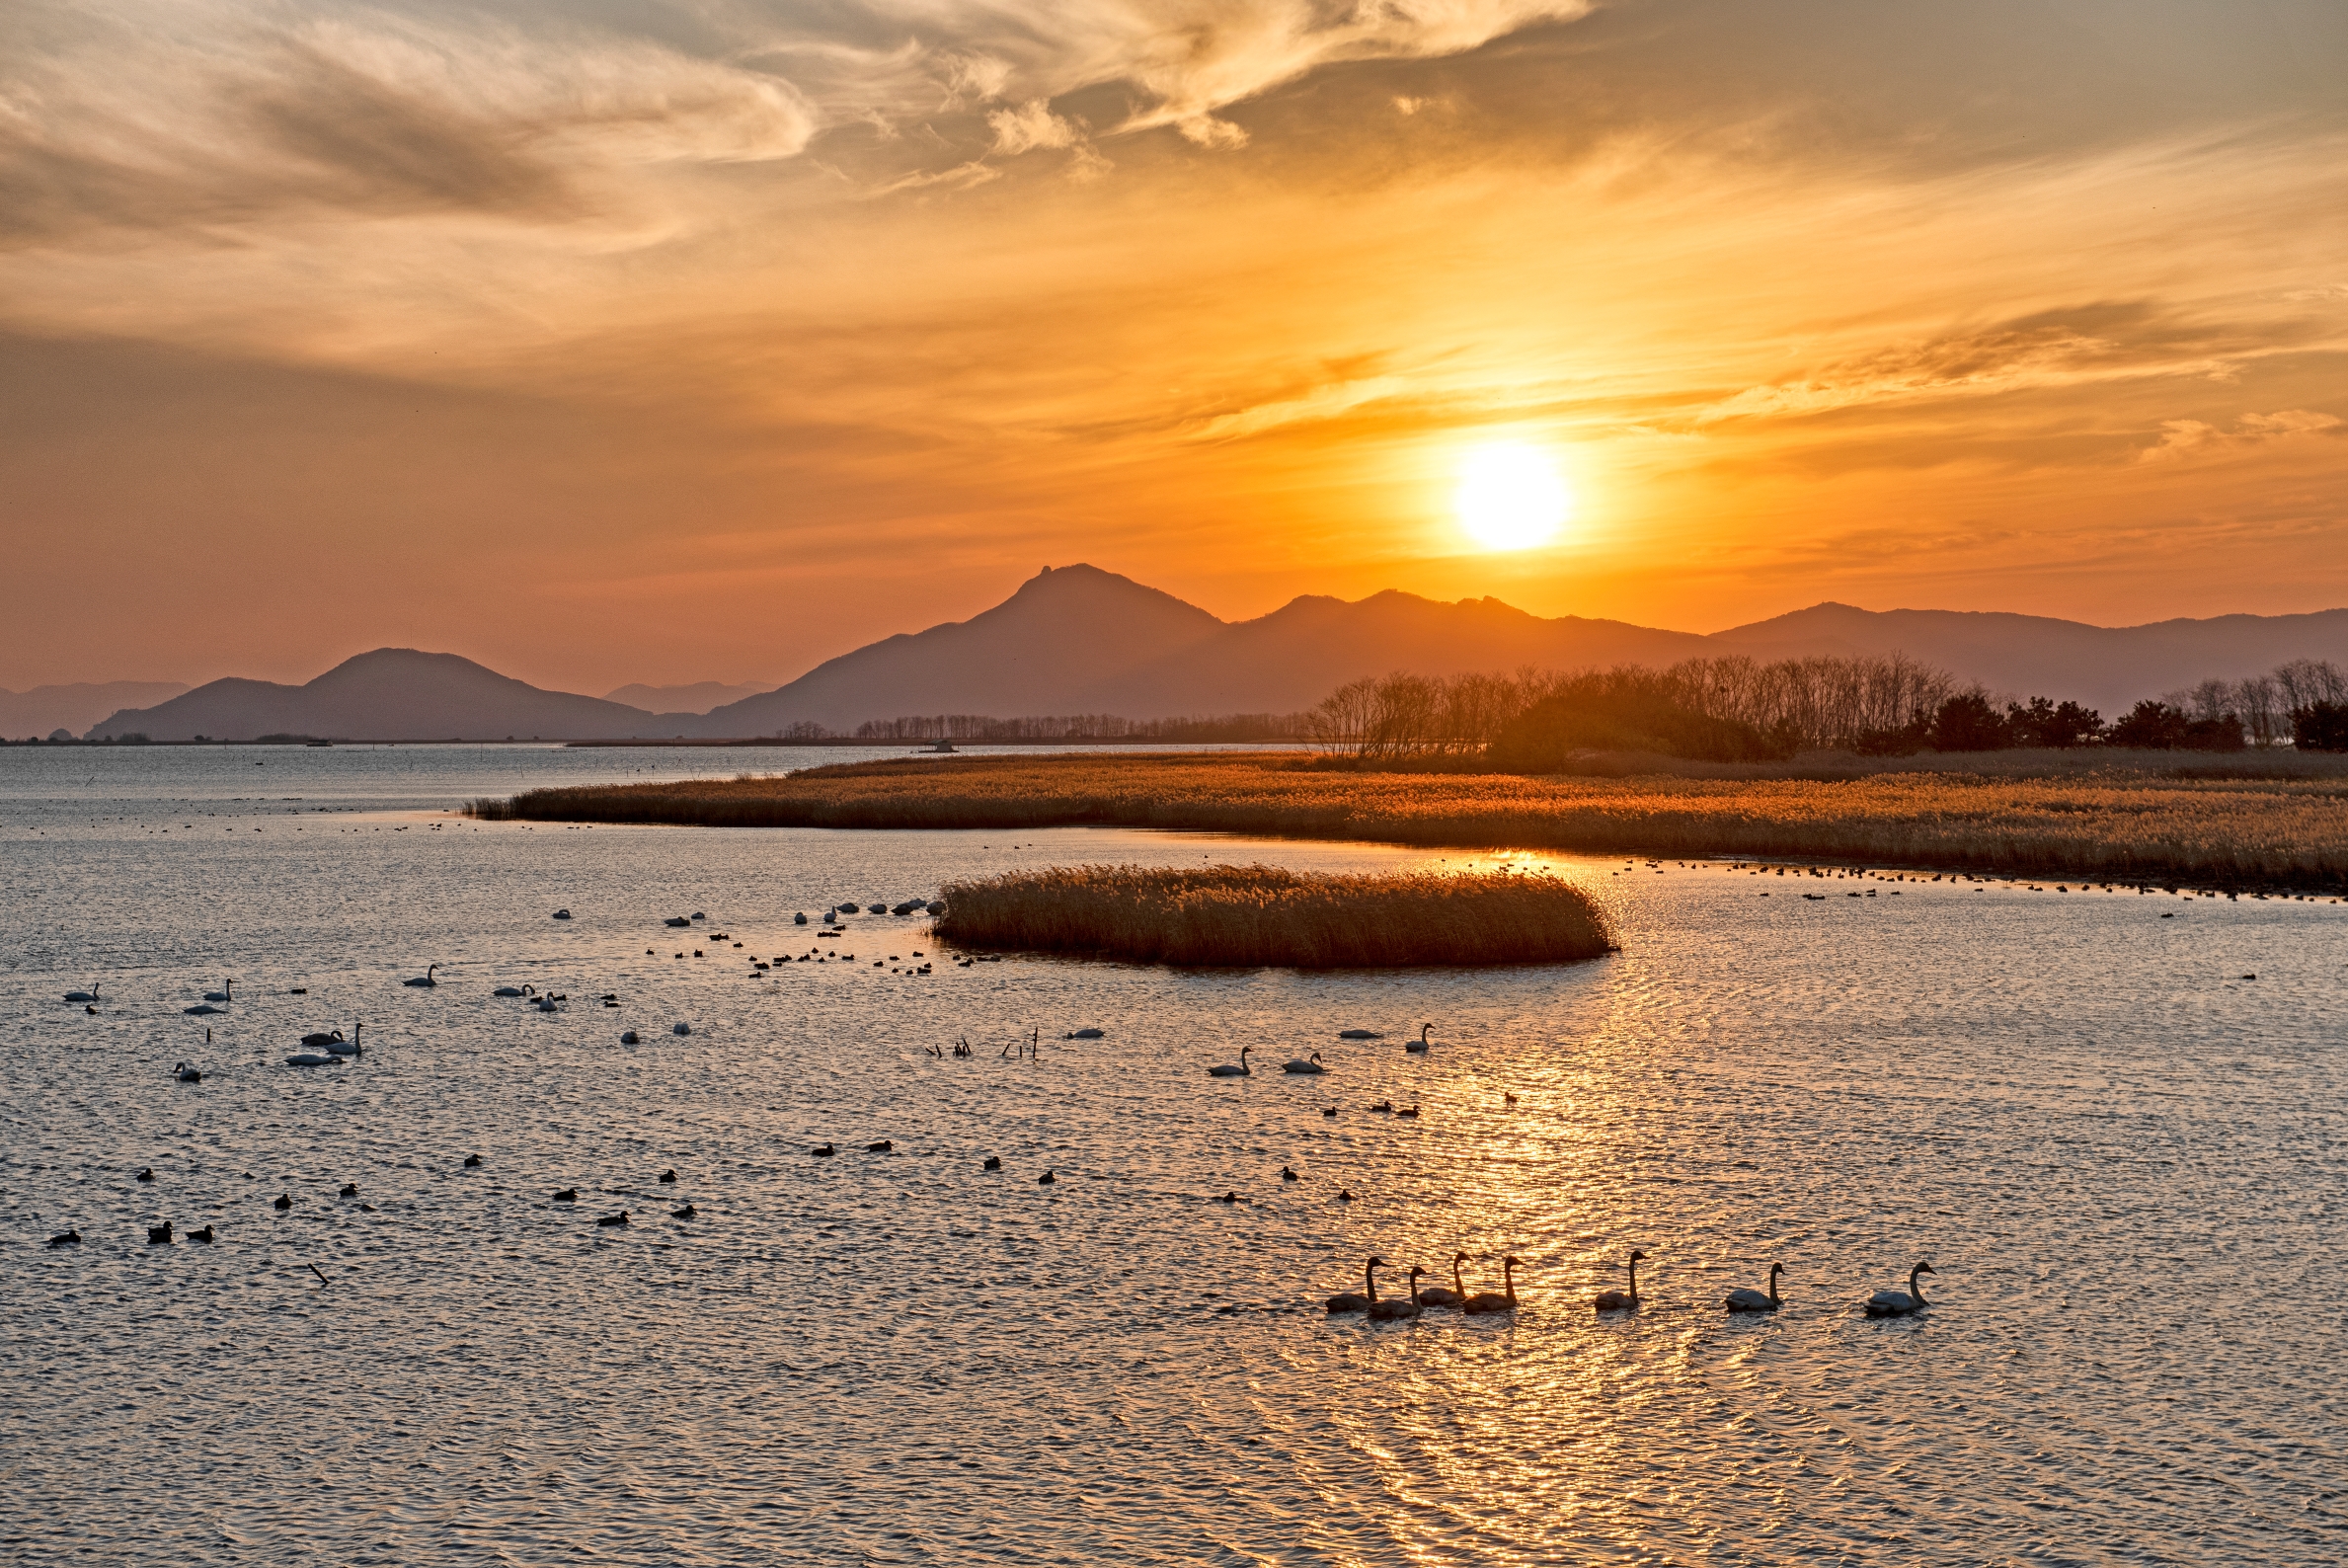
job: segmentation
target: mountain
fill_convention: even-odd
[[[61,729],[77,736],[110,713],[134,704],[155,704],[189,690],[185,682],[115,681],[111,682],[43,685],[20,693],[0,688],[0,738],[46,738]]]
[[[386,648],[352,658],[300,687],[235,677],[214,681],[155,706],[117,712],[90,732],[91,740],[140,733],[155,741],[249,740],[276,734],[385,741],[663,738],[683,734],[692,714],[655,715],[603,699],[542,690],[453,655]]]
[[[2215,676],[2230,679],[2263,672],[2288,660],[2311,657],[2348,665],[2348,608],[2271,617],[2241,614],[2106,628],[2053,618],[1997,612],[1919,610],[1871,611],[1830,602],[1704,638],[1710,649],[1771,660],[1819,654],[1877,655],[1899,651],[2005,695],[2076,699],[2112,718],[2141,700]]]
[[[604,700],[623,704],[648,712],[671,712],[704,714],[716,707],[774,689],[778,683],[773,681],[727,684],[716,681],[703,681],[684,685],[656,686],[640,683],[630,684],[604,694]]]
[[[1693,657],[1744,655],[1759,659],[1902,652],[2005,695],[2074,698],[2115,717],[2136,701],[2213,677],[2236,678],[2300,657],[2348,663],[2348,609],[2273,617],[2234,615],[2114,629],[2021,614],[1915,610],[1869,611],[1831,602],[1707,636],[1640,627],[1619,621],[1537,617],[1489,597],[1444,603],[1389,589],[1356,602],[1306,594],[1262,617],[1229,624],[1169,594],[1086,564],[1042,571],[1001,603],[968,620],[892,636],[826,662],[788,684],[694,713],[699,695],[720,687],[621,687],[673,707],[660,715],[612,700],[541,690],[452,655],[386,649],[355,657],[301,687],[239,679],[216,681],[149,707],[119,711],[89,732],[95,738],[142,732],[154,740],[250,739],[276,734],[382,740],[745,738],[776,735],[799,723],[846,733],[866,719],[934,714],[1034,715],[1111,714],[1135,719],[1303,710],[1349,679],[1400,669],[1430,674],[1638,664],[1661,666]]]
[[[712,737],[771,735],[799,722],[847,731],[868,718],[946,713],[1015,715],[1108,712],[1131,717],[1156,717],[1099,704],[1129,700],[1125,676],[1173,662],[1230,629],[1211,613],[1158,590],[1085,564],[1057,569],[1047,567],[1001,603],[966,621],[894,636],[831,660],[779,689],[714,710],[700,722],[699,734]],[[1165,712],[1191,712],[1181,704]]]

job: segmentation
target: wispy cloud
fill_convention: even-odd
[[[2170,463],[2209,457],[2236,456],[2286,443],[2304,443],[2312,438],[2348,438],[2348,422],[2334,415],[2306,409],[2288,409],[2266,414],[2244,413],[2230,431],[2199,420],[2163,421],[2159,442],[2139,452],[2140,463]]]

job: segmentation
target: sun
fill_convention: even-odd
[[[1550,542],[1559,533],[1569,512],[1571,498],[1551,456],[1533,444],[1514,440],[1488,442],[1472,448],[1461,459],[1453,504],[1460,524],[1482,549],[1493,551],[1525,550]]]

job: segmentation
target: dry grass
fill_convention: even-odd
[[[2348,778],[2201,778],[2138,766],[2042,779],[1914,771],[1849,778],[1577,777],[1321,771],[1288,753],[1210,755],[1075,755],[843,764],[778,777],[550,790],[484,805],[483,815],[550,821],[856,827],[1018,829],[1080,823],[1214,831],[1272,837],[1371,839],[1417,845],[1626,853],[1693,857],[1741,854],[2099,880],[2338,892],[2348,887]]]
[[[1309,875],[1258,866],[1175,870],[1085,864],[952,883],[944,891],[946,912],[935,927],[940,938],[963,947],[1080,954],[1141,963],[1325,969],[1557,963],[1595,958],[1616,947],[1607,921],[1587,894],[1558,878],[1521,875]]]

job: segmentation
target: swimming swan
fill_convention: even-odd
[[[1239,1063],[1233,1064],[1227,1063],[1211,1066],[1208,1070],[1209,1075],[1218,1077],[1242,1076],[1253,1075],[1246,1059],[1252,1048],[1242,1047]]]
[[[301,1052],[285,1058],[287,1064],[302,1067],[309,1067],[336,1064],[345,1059],[339,1056],[310,1052]]]
[[[1366,1029],[1348,1029],[1339,1032],[1338,1038],[1345,1040],[1371,1040],[1383,1038],[1378,1032]]]
[[[233,1001],[232,988],[234,980],[224,980],[222,990],[203,993],[202,999],[208,1002],[225,1003]]]
[[[431,987],[436,985],[436,980],[433,977],[433,973],[436,969],[436,963],[429,966],[425,976],[406,979],[402,983],[411,987]]]
[[[1927,1260],[1918,1264],[1910,1272],[1908,1293],[1886,1290],[1876,1291],[1865,1303],[1866,1316],[1883,1317],[1913,1315],[1929,1304],[1921,1295],[1918,1275],[1936,1273]]]
[[[1425,1024],[1422,1029],[1422,1035],[1418,1041],[1406,1043],[1405,1049],[1408,1054],[1428,1054],[1431,1044],[1428,1037],[1431,1032],[1432,1024]]]
[[[101,999],[98,988],[99,982],[93,982],[90,989],[86,991],[77,990],[64,993],[63,999],[70,1003],[91,1003]]]
[[[1316,1051],[1307,1058],[1293,1058],[1284,1064],[1284,1071],[1291,1074],[1320,1074],[1327,1070]]]
[[[1519,1304],[1513,1282],[1513,1269],[1521,1264],[1514,1254],[1504,1258],[1504,1294],[1483,1293],[1469,1297],[1462,1303],[1462,1311],[1471,1314],[1489,1314],[1514,1311]]]
[[[328,1054],[338,1057],[356,1057],[364,1054],[359,1038],[364,1024],[354,1024],[352,1036],[348,1041],[344,1040],[339,1030],[333,1032],[332,1038],[325,1044],[324,1049]]]
[[[1377,1301],[1374,1286],[1374,1270],[1383,1265],[1383,1260],[1373,1256],[1367,1261],[1365,1268],[1365,1293],[1342,1293],[1327,1298],[1325,1305],[1328,1313],[1337,1314],[1369,1311]]]
[[[1732,1312],[1773,1311],[1783,1303],[1776,1291],[1776,1278],[1783,1270],[1782,1265],[1773,1263],[1768,1272],[1768,1283],[1765,1293],[1757,1293],[1748,1288],[1741,1288],[1731,1291],[1724,1300],[1725,1310]]]
[[[1464,1251],[1456,1251],[1452,1260],[1454,1287],[1449,1290],[1439,1286],[1422,1290],[1419,1294],[1421,1304],[1428,1306],[1458,1308],[1468,1297],[1460,1275],[1460,1264],[1471,1256]]]
[[[201,1081],[201,1071],[183,1061],[176,1064],[175,1070],[177,1081],[185,1083],[196,1083]]]
[[[1636,1279],[1636,1264],[1647,1257],[1642,1251],[1635,1249],[1628,1256],[1629,1289],[1627,1293],[1610,1290],[1601,1292],[1594,1301],[1596,1311],[1635,1310],[1640,1306]]]
[[[1376,1302],[1368,1309],[1368,1317],[1372,1321],[1390,1321],[1411,1319],[1420,1316],[1423,1310],[1419,1297],[1417,1282],[1426,1271],[1415,1265],[1409,1271],[1410,1295],[1407,1299],[1396,1298]]]

